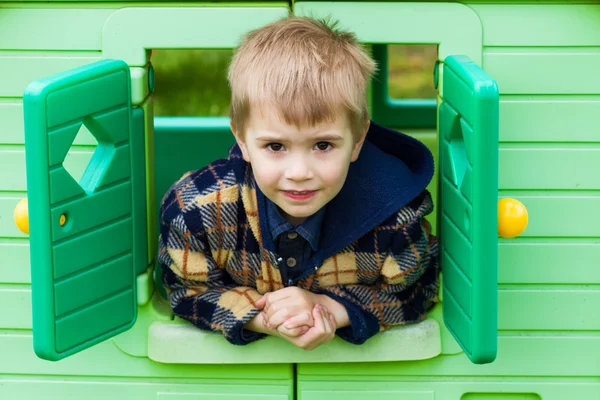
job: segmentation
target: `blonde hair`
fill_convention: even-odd
[[[366,95],[367,86],[376,69],[376,63],[358,42],[354,34],[337,29],[338,23],[328,20],[316,20],[311,18],[291,16],[272,23],[248,33],[234,55],[228,71],[228,79],[232,94],[230,112],[232,123],[236,130],[243,133],[251,111],[275,112],[288,124],[298,127],[332,121],[343,112],[348,116],[354,133],[360,132],[370,118]]]

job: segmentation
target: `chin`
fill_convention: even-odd
[[[295,209],[290,209],[282,208],[285,213],[290,216],[296,218],[305,218],[310,216],[318,211],[319,210],[312,207],[309,209],[305,209],[301,210]]]
[[[310,216],[313,212],[311,211],[304,211],[304,212],[296,210],[284,209],[282,210],[288,215],[292,217],[298,218],[302,218]]]

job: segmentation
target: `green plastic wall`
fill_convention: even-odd
[[[32,349],[29,246],[27,237],[18,231],[11,218],[18,201],[27,195],[21,94],[31,80],[102,59],[102,25],[119,8],[127,6],[172,6],[167,3],[71,3],[62,7],[26,1],[0,4],[0,256],[0,364],[0,398],[9,400],[82,398],[91,399],[273,399],[361,399],[365,398],[427,400],[529,400],[600,399],[600,288],[600,270],[597,266],[600,255],[600,183],[596,171],[600,170],[600,135],[596,116],[600,113],[600,75],[596,74],[600,58],[600,8],[595,1],[548,1],[543,4],[516,1],[472,2],[466,3],[480,19],[483,31],[483,69],[498,82],[501,94],[499,172],[500,197],[517,197],[529,209],[530,225],[520,238],[499,241],[499,354],[494,364],[475,366],[460,351],[448,344],[441,355],[430,360],[370,363],[247,365],[176,365],[156,363],[126,347],[138,345],[136,339],[110,340],[56,364],[36,358]],[[73,167],[82,171],[93,148],[93,137],[85,134],[77,138]],[[243,2],[210,5],[235,8]],[[141,308],[139,319],[154,313]],[[142,27],[131,26],[132,33]]]

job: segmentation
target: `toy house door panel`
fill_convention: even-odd
[[[499,96],[496,83],[480,68],[465,56],[450,56],[444,60],[443,81],[443,100],[439,108],[441,212],[440,216],[441,234],[440,256],[443,274],[443,312],[446,325],[473,363],[487,363],[495,360],[497,349],[497,321],[498,317],[497,264],[498,125]]]
[[[144,270],[147,265],[145,230],[144,136],[142,119],[132,117],[129,67],[122,61],[104,60],[32,82],[24,93],[25,141],[29,208],[34,350],[39,357],[50,360],[62,359],[128,329],[135,321],[137,312],[135,282],[136,271]],[[99,143],[79,182],[65,168],[64,161],[75,138],[84,125]]]

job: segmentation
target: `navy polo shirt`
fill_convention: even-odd
[[[300,225],[294,226],[285,219],[276,205],[268,199],[266,199],[266,210],[268,226],[275,246],[276,252],[281,259],[279,266],[283,281],[285,286],[293,286],[299,279],[311,266],[309,262],[314,252],[318,249],[322,222],[325,214],[326,206],[322,207],[318,212],[310,216]]]

